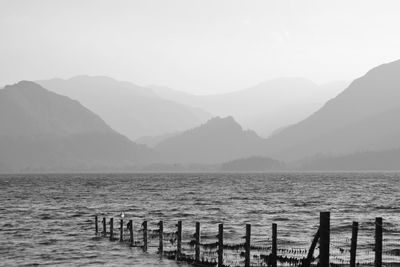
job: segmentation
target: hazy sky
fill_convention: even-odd
[[[275,0],[250,1],[188,0],[128,1],[42,0],[30,1],[0,0],[0,85],[11,83],[24,79],[34,80],[57,77],[66,78],[79,74],[104,75],[145,85],[150,84],[164,85],[193,93],[221,92],[238,90],[268,79],[285,76],[301,76],[320,83],[338,80],[351,80],[363,74],[371,67],[400,58],[400,1],[337,0],[333,1]]]

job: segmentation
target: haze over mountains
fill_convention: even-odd
[[[233,116],[243,127],[254,130],[262,136],[267,137],[275,130],[297,122],[310,115],[330,99],[334,97],[346,88],[347,82],[334,82],[322,85],[318,85],[306,79],[302,78],[287,77],[267,81],[246,89],[229,93],[212,95],[192,95],[168,88],[157,86],[150,86],[156,93],[165,98],[171,100],[187,105],[196,106],[208,111],[216,116]]]
[[[251,156],[262,153],[262,143],[265,141],[257,135],[254,131],[244,131],[240,125],[231,117],[221,118],[217,117],[208,121],[204,124],[196,128],[184,132],[176,136],[167,139],[158,144],[155,148],[160,154],[164,162],[171,163],[190,163],[213,164]]]
[[[184,130],[194,127],[204,122],[213,115],[201,109],[180,104],[160,97],[148,88],[141,87],[132,83],[117,81],[111,78],[102,76],[77,76],[67,80],[59,79],[36,81],[47,89],[77,100],[104,119],[112,128],[133,140],[140,137],[157,135]]]
[[[400,147],[400,126],[399,122],[400,114],[400,60],[379,66],[371,70],[362,77],[353,81],[348,88],[335,98],[327,102],[323,107],[308,118],[301,122],[284,130],[280,133],[268,139],[265,149],[271,155],[284,160],[294,160],[318,154],[333,155],[340,155],[354,153],[358,151],[396,149]]]
[[[137,145],[112,129],[99,117],[84,107],[78,101],[50,92],[34,82],[22,81],[0,90],[0,168],[1,172],[26,171],[52,171],[115,170],[128,168],[140,164],[146,163],[156,159],[156,153],[141,145]]]
[[[181,166],[190,171],[193,165],[197,170],[259,171],[289,169],[324,170],[346,170],[395,169],[400,163],[400,60],[376,67],[354,81],[342,92],[307,117],[305,108],[297,108],[300,103],[311,103],[323,98],[318,92],[326,96],[327,91],[336,92],[337,84],[321,93],[321,87],[302,79],[279,79],[242,91],[225,95],[205,96],[195,96],[161,88],[150,89],[125,82],[119,82],[106,77],[79,76],[68,80],[55,79],[39,82],[44,86],[67,96],[56,94],[33,82],[23,81],[0,90],[0,172],[26,171],[87,171],[170,170],[178,170]],[[242,112],[239,114],[254,114],[270,109],[267,114],[270,118],[260,115],[259,119],[267,126],[274,125],[272,117],[282,123],[299,116],[298,123],[277,129],[269,138],[262,138],[254,131],[241,126],[233,116],[214,117],[207,109],[217,113]],[[125,129],[133,140],[140,133],[163,133],[154,137],[143,137],[139,139],[153,148],[137,144],[115,130],[111,123]],[[291,111],[273,112],[274,108],[286,109],[282,103],[287,103]],[[298,96],[292,90],[310,95],[297,101]],[[176,95],[176,102],[164,99]],[[106,119],[96,114],[104,113]]]

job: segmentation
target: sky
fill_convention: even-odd
[[[364,74],[370,69],[378,65],[400,59],[400,37],[399,33],[400,19],[400,1],[340,0],[331,1],[283,0],[225,0],[108,0],[34,0],[0,0],[0,86],[23,80],[49,79],[54,77],[67,78],[81,74],[110,76],[117,79],[130,81],[140,85],[161,85],[197,94],[221,93],[243,89],[273,78],[292,76],[308,78],[318,83],[324,83],[340,80],[350,81]]]

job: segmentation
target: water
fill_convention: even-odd
[[[374,218],[381,215],[384,219],[384,249],[389,250],[400,248],[400,173],[278,173],[274,174],[99,174],[15,175],[0,175],[0,266],[30,266],[34,265],[85,266],[111,265],[116,266],[179,266],[173,261],[158,258],[156,254],[142,252],[137,248],[131,248],[117,242],[111,242],[105,239],[94,240],[93,215],[118,217],[121,211],[125,211],[125,219],[134,219],[135,229],[139,229],[141,221],[148,219],[151,229],[156,229],[155,222],[164,220],[166,231],[171,231],[178,220],[182,220],[185,233],[193,233],[195,221],[201,221],[203,235],[213,237],[217,232],[217,223],[224,222],[226,242],[241,242],[240,237],[244,235],[245,223],[252,223],[252,243],[262,245],[269,242],[271,222],[278,223],[278,245],[282,248],[308,248],[313,235],[318,227],[320,211],[331,211],[332,249],[346,245],[351,234],[351,224],[353,220],[360,222],[360,249],[366,260],[370,260],[373,241]]]

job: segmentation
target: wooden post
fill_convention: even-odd
[[[319,227],[320,235],[320,267],[329,267],[330,265],[329,253],[330,249],[330,212],[321,212],[320,215],[320,229]]]
[[[163,221],[160,221],[159,224],[159,253],[161,257],[163,254]]]
[[[198,222],[196,222],[195,243],[195,262],[199,262],[200,260],[200,235],[201,237],[200,228],[200,223]]]
[[[350,267],[356,267],[356,251],[357,245],[358,227],[358,222],[353,222],[352,227],[351,247],[350,252]]]
[[[110,237],[109,237],[112,242],[113,239],[113,218],[110,218]]]
[[[272,257],[271,261],[272,259],[271,265],[272,263],[272,267],[277,267],[277,225],[278,224],[274,223],[272,225],[272,251],[271,255]]]
[[[377,217],[375,221],[375,265],[373,266],[378,267],[382,267],[382,224],[383,222],[381,217]]]
[[[131,220],[129,220],[129,225],[130,237],[129,241],[130,239],[130,246],[134,246],[133,230],[133,221]]]
[[[223,267],[223,248],[224,244],[223,239],[223,224],[219,224],[218,235],[218,267]]]
[[[319,228],[314,236],[313,240],[308,251],[306,259],[303,262],[303,267],[308,267],[312,264],[311,263],[313,257],[314,251],[316,247],[318,241],[320,237],[320,233]]]
[[[107,237],[105,236],[107,235],[106,228],[106,219],[104,216],[102,220],[103,224],[103,236]]]
[[[145,221],[142,223],[143,229],[143,251],[146,252],[147,252],[147,221]]]
[[[123,242],[123,219],[121,219],[120,222],[120,237],[119,241],[122,242]]]
[[[182,234],[182,221],[178,221],[177,228],[177,254],[176,256],[178,261],[180,259],[181,255],[181,250]]]
[[[98,217],[99,216],[95,215],[95,233],[97,236],[98,232]]]
[[[250,249],[251,243],[250,245],[251,235],[251,224],[246,224],[246,229],[245,246],[245,267],[250,267]]]

